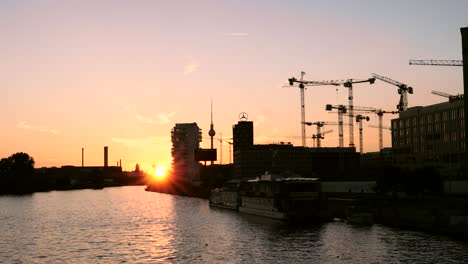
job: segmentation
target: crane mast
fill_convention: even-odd
[[[382,150],[383,148],[383,115],[388,113],[391,114],[396,114],[399,112],[397,111],[386,111],[381,109],[377,109],[375,112],[375,113],[378,117],[379,126],[378,124],[379,131],[379,150]]]
[[[342,148],[344,147],[343,132],[343,116],[347,111],[347,110],[346,106],[342,105],[335,105],[327,104],[326,106],[326,110],[329,111],[330,111],[333,109],[337,109],[338,117],[339,135],[339,147]]]
[[[301,128],[302,142],[302,146],[304,147],[306,146],[306,142],[305,127],[303,123],[304,122],[305,122],[305,97],[304,93],[305,91],[305,87],[302,82],[303,82],[303,77],[305,73],[304,71],[301,71],[300,84],[299,86],[300,90],[301,109],[301,124],[302,124]],[[302,84],[302,88],[301,86]]]
[[[363,154],[363,133],[362,120],[370,121],[369,120],[371,119],[367,116],[364,116],[359,114],[359,115],[356,116],[356,122],[360,123],[359,124],[359,138],[360,154]]]
[[[409,65],[421,65],[440,66],[463,66],[463,61],[461,60],[410,60],[409,63]]]
[[[353,84],[369,82],[371,84],[375,83],[375,78],[370,78],[366,80],[356,80],[350,79],[343,83],[344,87],[348,88],[348,100],[349,120],[349,145],[350,147],[354,147],[354,132],[353,117],[352,117],[354,113],[353,112],[354,108],[353,103]]]
[[[403,111],[407,110],[408,106],[408,93],[413,95],[413,88],[408,86],[405,84],[399,82],[387,77],[378,75],[379,74],[372,73],[372,74],[375,78],[380,80],[398,87],[398,92],[400,95],[400,100],[398,106],[397,104],[397,108],[399,111]]]

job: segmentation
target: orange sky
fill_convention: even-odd
[[[85,148],[85,165],[103,165],[103,146],[109,146],[109,164],[115,164],[120,159],[125,170],[132,170],[138,162],[144,170],[151,170],[152,164],[170,166],[170,129],[178,122],[197,122],[207,138],[210,119],[210,100],[213,100],[216,137],[232,138],[232,125],[236,123],[240,112],[247,112],[255,124],[255,143],[289,141],[300,146],[300,98],[298,88],[282,88],[288,78],[304,70],[308,80],[367,78],[374,72],[413,86],[416,92],[408,98],[410,106],[431,104],[445,100],[430,93],[432,89],[450,93],[462,93],[462,68],[449,67],[409,66],[408,59],[461,59],[460,28],[468,26],[468,2],[460,1],[338,1],[319,3],[312,1],[155,1],[6,1],[0,2],[0,86],[1,92],[0,157],[6,157],[16,152],[27,152],[36,159],[36,167],[48,166],[81,165],[81,147]],[[335,121],[337,117],[324,111],[325,104],[347,104],[347,89],[332,87],[309,87],[306,92],[306,121]],[[377,107],[393,111],[399,99],[396,87],[377,81],[374,85],[363,84],[354,86],[355,105]],[[364,127],[364,151],[378,150],[378,129]],[[327,146],[338,146],[337,127],[328,127],[333,130],[321,144]],[[228,163],[228,143],[223,145],[223,162]],[[390,133],[385,132],[384,146],[390,146]],[[372,114],[370,123],[377,124],[377,117]],[[208,148],[210,142],[206,138],[201,145]],[[315,131],[308,127],[307,134],[311,135]],[[389,126],[389,118],[385,118],[385,124]],[[358,140],[356,125],[355,144]]]

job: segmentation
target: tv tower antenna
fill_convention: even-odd
[[[211,149],[213,149],[213,141],[214,137],[216,134],[215,129],[214,131],[213,117],[212,104],[212,100],[211,103],[211,118],[210,129],[208,133],[211,139]]]

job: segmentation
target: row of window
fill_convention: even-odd
[[[445,143],[454,142],[459,142],[461,143],[465,141],[465,136],[463,131],[461,131],[461,133],[454,132],[441,134],[435,134],[431,135],[419,136],[416,135],[411,137],[412,136],[404,137],[394,137],[393,142],[394,142],[394,146],[397,147],[401,145],[423,145],[427,143],[425,142],[434,142],[441,141]]]
[[[416,116],[410,118],[393,120],[393,127],[396,128],[424,125],[425,124],[430,124],[434,122],[446,121],[453,120],[464,119],[464,110],[461,106],[460,108],[452,109],[447,111],[432,113],[424,115]]]
[[[443,133],[457,131],[464,131],[465,127],[464,126],[464,120],[459,120],[458,124],[455,126],[451,126],[446,123],[437,123],[432,125],[432,124],[425,126],[409,128],[404,128],[396,130],[393,134],[395,136],[399,136],[401,137],[406,136],[410,136],[410,131],[414,135],[418,134],[422,134]],[[451,130],[453,131],[448,131]]]

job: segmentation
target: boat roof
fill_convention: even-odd
[[[268,182],[272,181],[285,182],[295,182],[293,181],[300,182],[306,181],[310,182],[317,181],[320,179],[318,178],[313,178],[295,177],[290,177],[286,178],[281,178],[269,180],[262,180],[258,178],[249,180],[246,182]]]

